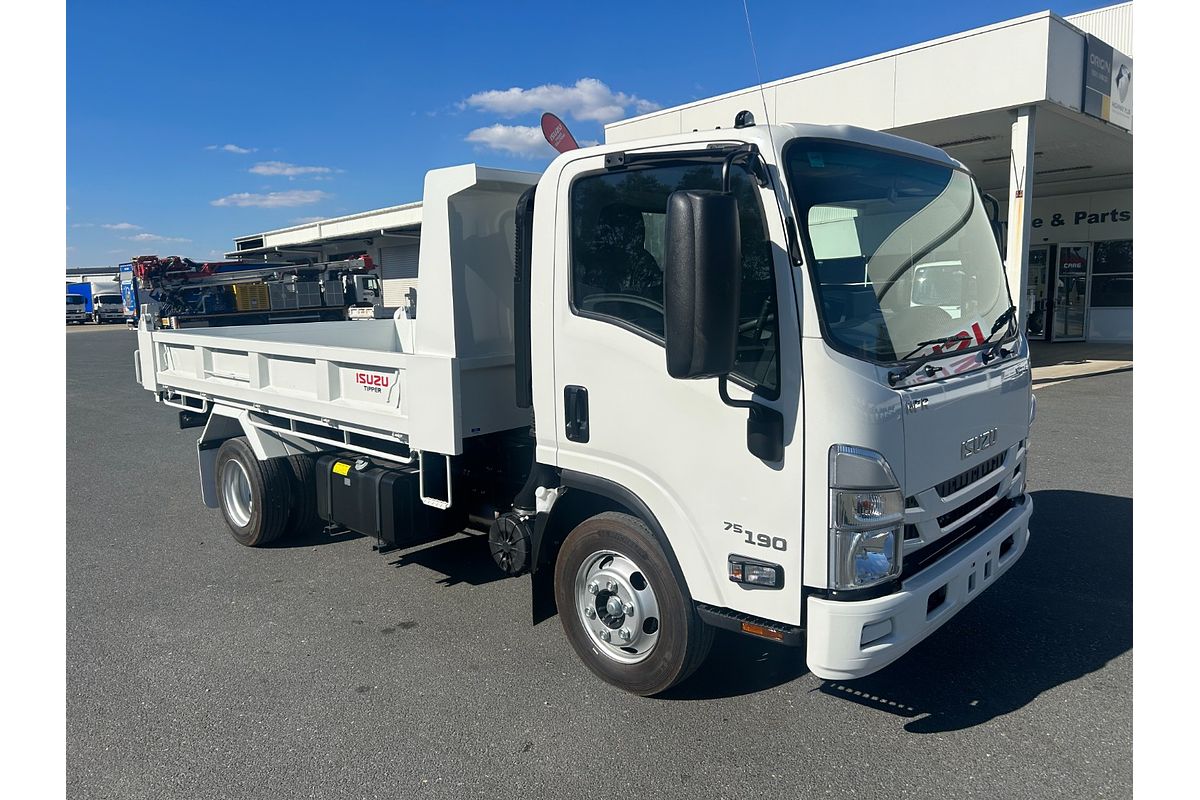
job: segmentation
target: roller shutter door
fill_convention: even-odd
[[[394,246],[380,248],[381,264],[380,274],[385,306],[393,308],[401,306],[407,289],[417,286],[419,245]]]

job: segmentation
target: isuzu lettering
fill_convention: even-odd
[[[237,542],[254,547],[317,526],[358,531],[394,548],[473,530],[483,533],[499,570],[529,574],[535,622],[556,611],[576,654],[597,676],[632,693],[655,695],[683,680],[703,661],[718,627],[804,649],[809,669],[823,679],[853,679],[883,668],[925,639],[1010,569],[1026,550],[1032,504],[1025,488],[1028,439],[1034,411],[1027,343],[1018,329],[989,202],[964,166],[935,147],[848,126],[756,125],[741,114],[736,127],[563,152],[539,175],[465,165],[430,171],[425,179],[416,304],[390,319],[168,331],[143,312],[135,361],[139,382],[201,433],[197,442],[201,497],[222,513]]]

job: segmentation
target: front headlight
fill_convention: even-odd
[[[894,473],[881,454],[864,448],[836,444],[830,451],[831,524],[830,529],[830,587],[836,590],[862,589],[882,583],[899,575],[901,570],[903,532],[904,500]]]
[[[899,575],[901,554],[902,527],[868,531],[856,531],[834,530],[836,566],[833,589],[856,589],[869,587]]]

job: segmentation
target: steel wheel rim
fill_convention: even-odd
[[[248,474],[244,466],[237,459],[229,459],[223,472],[222,491],[226,511],[234,523],[239,527],[246,527],[249,523],[253,508],[252,491]]]
[[[575,612],[594,649],[610,660],[627,665],[639,663],[651,655],[661,635],[661,622],[657,597],[643,570],[629,556],[610,550],[601,550],[593,553],[583,560],[577,572],[574,586]]]

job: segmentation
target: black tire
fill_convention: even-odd
[[[287,457],[291,481],[292,500],[285,530],[287,534],[301,536],[319,530],[324,524],[317,512],[317,501],[315,480],[316,470],[316,458],[308,454],[297,454]]]
[[[222,513],[234,539],[242,545],[253,547],[263,546],[278,539],[284,531],[291,502],[291,477],[285,459],[278,458],[259,461],[243,436],[224,441],[218,452],[216,464],[217,496]],[[231,470],[237,470],[239,465],[248,484],[249,502],[239,510],[236,506],[236,501],[229,498],[226,489]]]
[[[554,577],[555,599],[567,638],[581,660],[601,679],[626,691],[643,696],[659,694],[688,678],[704,660],[711,647],[713,632],[699,617],[686,587],[677,579],[662,548],[642,521],[625,513],[605,512],[582,522],[566,538],[557,556]],[[576,576],[588,557],[600,551],[614,551],[634,562],[652,587],[658,603],[657,634],[659,638],[643,661],[631,664],[621,663],[602,652],[586,630],[576,598]]]

